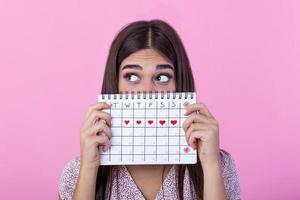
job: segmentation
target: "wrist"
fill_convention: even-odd
[[[98,170],[100,164],[99,161],[94,161],[90,162],[92,161],[87,161],[83,159],[81,159],[80,166],[80,168],[90,171],[90,170],[93,171]]]
[[[203,170],[216,169],[220,169],[221,167],[221,159],[219,154],[218,156],[206,158],[205,159],[201,159],[201,163]]]
[[[98,167],[100,166],[86,165],[81,165],[80,168],[80,173],[85,176],[90,177],[88,176],[92,177],[97,176],[98,171]]]

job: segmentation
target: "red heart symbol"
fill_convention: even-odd
[[[171,124],[174,125],[177,123],[177,120],[171,120]]]
[[[189,147],[185,147],[184,149],[184,153],[188,153],[190,150],[190,148]]]
[[[165,120],[159,120],[159,122],[162,126],[165,122]]]
[[[126,120],[124,121],[126,125],[129,123],[129,120]]]
[[[153,122],[153,120],[148,120],[148,124],[150,124],[150,126]]]
[[[139,125],[141,122],[141,120],[137,120],[136,123]]]

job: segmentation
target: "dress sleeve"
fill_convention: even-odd
[[[79,176],[80,164],[80,158],[78,155],[77,157],[67,163],[64,168],[60,176],[59,180],[58,191],[61,199],[64,200],[72,200],[73,192],[74,192],[78,176]]]
[[[228,200],[239,200],[241,199],[240,195],[241,191],[239,177],[235,163],[235,162],[232,156],[226,151],[222,149],[220,151],[221,158],[222,172],[222,173],[226,194]]]

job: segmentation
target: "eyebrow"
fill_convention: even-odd
[[[140,65],[134,64],[126,64],[128,65],[124,65],[122,69],[122,70],[127,69],[135,69],[142,70],[142,67]],[[169,64],[160,64],[156,66],[156,69],[169,69],[174,70],[174,68]]]

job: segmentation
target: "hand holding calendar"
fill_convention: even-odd
[[[195,103],[186,107],[187,111],[184,115],[190,115],[183,124],[183,128],[185,132],[188,142],[192,147],[198,151],[199,159],[201,162],[203,167],[210,165],[220,164],[219,133],[219,129],[218,122],[209,111],[207,107],[202,103]]]
[[[183,128],[183,123],[187,117],[183,114],[186,112],[185,103],[191,104],[196,102],[196,93],[192,92],[172,93],[168,92],[144,93],[114,94],[100,94],[98,97],[98,102],[107,102],[112,106],[102,110],[110,114],[112,118],[110,147],[107,152],[100,148],[100,153],[101,165],[140,164],[186,164],[197,163],[197,151],[187,144],[185,134]]]
[[[100,163],[100,157],[98,147],[100,145],[107,149],[109,148],[109,140],[112,136],[109,126],[111,126],[111,116],[107,113],[101,110],[111,107],[107,103],[101,102],[90,106],[87,112],[80,129],[80,158],[81,156],[80,162],[80,166],[84,168],[92,169],[93,168],[97,169]],[[107,123],[97,123],[99,119],[103,120]],[[100,132],[104,133],[100,135],[97,134]]]

